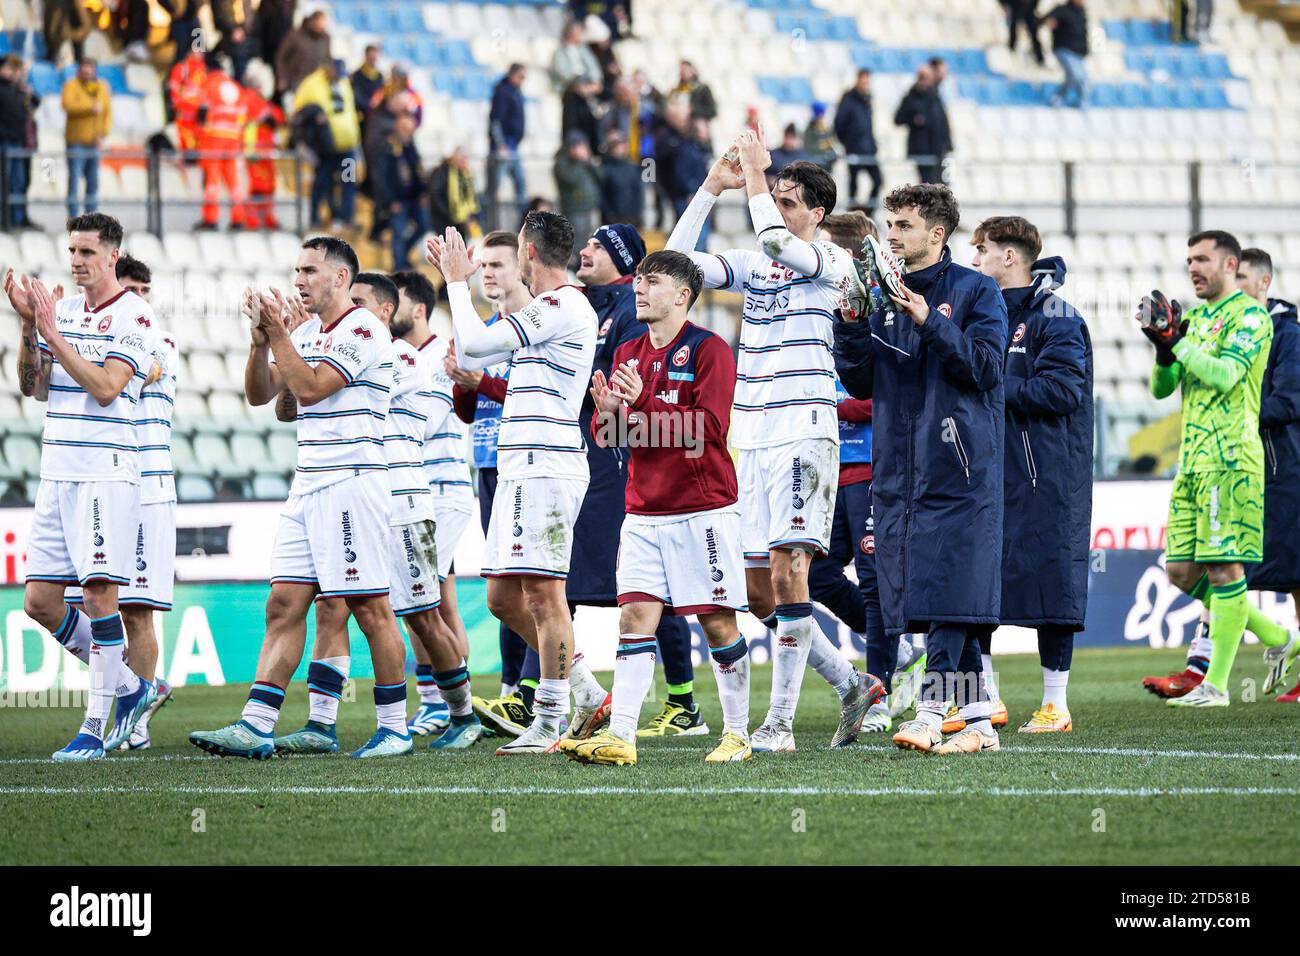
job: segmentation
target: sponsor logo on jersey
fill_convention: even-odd
[[[146,328],[150,328],[152,324],[150,320],[145,316],[141,315],[136,318],[136,323]]]
[[[661,390],[656,397],[661,401],[671,404],[676,404],[679,400],[679,389],[673,389],[671,390]]]
[[[557,298],[549,295],[544,295],[542,298],[542,302],[552,307],[559,307],[560,303]]]
[[[1026,330],[1026,323],[1021,322],[1017,327],[1012,336],[1012,342],[1019,342],[1024,337]]]
[[[104,539],[101,532],[102,528],[100,504],[100,499],[97,497],[92,500],[92,528],[93,542],[95,547],[101,547],[104,543]]]
[[[405,353],[399,353],[399,359],[410,367],[414,367],[416,365],[416,361],[414,357]]]
[[[680,368],[686,365],[690,356],[690,345],[684,345],[673,354],[671,361],[673,365]]]
[[[805,519],[801,516],[794,516],[791,520],[791,528],[797,530],[803,530],[805,526]]]
[[[419,578],[421,573],[417,561],[417,557],[415,545],[409,527],[402,530],[403,545],[406,559],[408,562],[408,572],[413,579]]]

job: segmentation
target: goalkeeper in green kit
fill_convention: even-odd
[[[1248,603],[1244,564],[1262,561],[1264,458],[1258,427],[1261,385],[1272,339],[1272,320],[1258,302],[1237,288],[1236,275],[1242,249],[1235,238],[1224,231],[1204,231],[1189,237],[1187,268],[1199,303],[1185,313],[1158,291],[1143,299],[1137,317],[1144,333],[1157,349],[1150,385],[1155,398],[1165,398],[1182,386],[1182,428],[1179,467],[1171,495],[1167,536],[1167,572],[1171,583],[1208,606],[1213,653],[1205,680],[1187,695],[1166,701],[1172,707],[1229,706],[1228,680],[1241,636],[1248,628],[1266,647],[1265,694],[1280,685],[1300,649],[1300,634],[1290,633]]]

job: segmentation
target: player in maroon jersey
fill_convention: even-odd
[[[707,638],[723,710],[724,732],[720,745],[705,758],[709,762],[745,761],[753,755],[748,739],[749,662],[747,645],[736,624],[736,611],[747,609],[736,473],[726,445],[737,370],[730,348],[720,337],[686,320],[704,284],[701,270],[683,253],[664,251],[648,255],[637,268],[634,286],[637,319],[647,324],[649,332],[618,347],[609,379],[597,371],[590,391],[597,408],[590,429],[597,444],[628,446],[630,463],[626,495],[627,517],[621,529],[617,584],[621,613],[610,728],[591,739],[561,741],[561,751],[584,763],[622,765],[636,763],[635,733],[640,709],[654,675],[655,631],[662,613],[696,614]]]

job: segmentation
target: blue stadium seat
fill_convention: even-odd
[[[850,16],[835,16],[830,19],[828,33],[830,39],[843,42],[851,42],[860,39],[859,32],[856,19]]]
[[[400,4],[396,7],[394,23],[397,29],[406,33],[422,34],[426,30],[420,6],[412,4]]]
[[[1120,105],[1118,92],[1114,84],[1095,84],[1090,88],[1089,105],[1101,108],[1114,108]]]
[[[1145,88],[1145,104],[1147,108],[1163,110],[1174,108],[1174,104],[1171,87],[1165,84],[1153,84]]]

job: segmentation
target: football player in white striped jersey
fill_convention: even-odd
[[[735,398],[730,439],[739,452],[740,509],[747,534],[745,548],[749,606],[760,619],[775,616],[771,702],[767,717],[751,738],[755,753],[795,750],[792,726],[805,666],[815,644],[820,665],[836,664],[832,681],[841,699],[841,716],[833,744],[856,735],[869,704],[869,686],[829,640],[814,619],[807,577],[811,556],[828,553],[839,467],[832,327],[836,310],[844,305],[857,280],[850,255],[831,242],[815,238],[818,227],[836,203],[836,186],[829,174],[811,162],[795,162],[782,169],[769,190],[765,173],[772,160],[758,132],[746,129],[728,154],[717,161],[674,229],[665,248],[688,253],[704,272],[706,288],[721,288],[744,295]],[[759,248],[729,250],[717,256],[694,251],[700,231],[720,193],[731,188],[745,189]]]
[[[566,267],[573,250],[574,228],[562,215],[530,212],[520,232],[519,260],[522,277],[535,297],[526,308],[486,327],[476,312],[467,281],[482,264],[472,262],[460,235],[453,229],[427,243],[428,259],[446,279],[460,366],[477,369],[508,359],[513,363],[504,403],[498,445],[499,482],[482,562],[490,610],[538,651],[542,676],[534,699],[534,723],[524,734],[498,748],[498,756],[548,753],[558,747],[561,719],[567,716],[569,704],[569,671],[574,655],[573,629],[565,590],[573,539],[573,530],[589,479],[585,445],[578,418],[593,364],[598,320],[584,293],[569,284]]]
[[[70,218],[68,247],[73,278],[82,293],[56,300],[39,281],[7,274],[4,288],[21,320],[18,374],[21,394],[48,403],[42,439],[41,478],[29,544],[24,604],[26,612],[91,669],[86,717],[70,744],[51,756],[60,762],[102,759],[107,746],[121,744],[157,696],[152,681],[139,679],[124,662],[125,632],[119,610],[119,588],[130,584],[139,519],[140,470],[136,414],[142,388],[154,379],[154,314],[146,302],[122,288],[115,273],[123,232],[119,221],[99,212]],[[85,612],[65,602],[65,587],[81,584]],[[116,702],[114,724],[107,721]]]
[[[343,597],[369,643],[375,678],[374,695],[379,726],[373,737],[352,756],[366,758],[410,753],[413,745],[406,727],[405,647],[390,603],[389,521],[391,493],[383,438],[393,380],[391,334],[374,314],[351,303],[350,287],[360,268],[353,248],[338,238],[318,235],[303,242],[293,280],[301,303],[290,303],[276,290],[270,295],[246,292],[244,310],[256,319],[245,374],[245,395],[254,407],[276,401],[287,388],[297,402],[298,462],[294,483],[280,519],[271,561],[271,594],[267,602],[266,631],[255,680],[239,721],[225,728],[190,733],[190,742],[213,754],[265,759],[274,753],[274,730],[288,682],[304,651],[307,612],[318,596]]]

